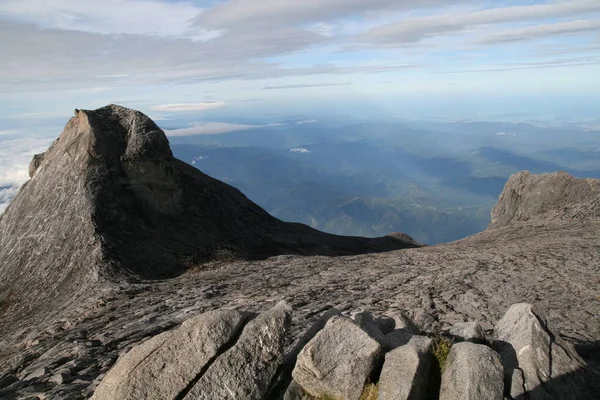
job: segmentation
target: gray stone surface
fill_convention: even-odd
[[[378,400],[416,400],[425,399],[429,388],[429,379],[433,358],[432,351],[433,341],[429,338],[421,336],[413,336],[408,343],[385,354],[385,360],[378,384],[379,389],[378,396]]]
[[[465,341],[477,343],[481,343],[486,340],[485,333],[480,324],[474,320],[470,322],[460,322],[455,324],[448,330],[448,334],[452,336],[456,342]]]
[[[337,397],[350,400],[359,400],[365,383],[374,366],[374,362],[381,350],[381,346],[349,318],[333,317],[326,325],[304,348],[300,353],[292,374],[294,379],[306,392],[315,397],[326,396]]]
[[[463,342],[452,345],[442,376],[439,400],[503,400],[504,396],[503,369],[499,355],[492,349],[484,345],[467,342]]]
[[[594,358],[600,341],[598,258],[600,251],[600,221],[594,216],[600,209],[597,180],[577,180],[563,173],[544,176],[517,174],[500,199],[491,229],[452,244],[365,255],[394,247],[380,240],[326,237],[298,224],[272,225],[272,220],[235,190],[176,160],[165,160],[160,141],[149,140],[146,152],[137,144],[107,147],[117,151],[111,162],[101,163],[99,142],[127,137],[131,111],[113,105],[99,111],[81,111],[68,123],[59,140],[45,154],[34,173],[0,219],[0,374],[19,376],[44,366],[48,371],[43,380],[64,372],[69,378],[61,384],[45,381],[41,389],[37,380],[15,382],[5,397],[27,397],[30,392],[42,392],[48,398],[82,399],[88,397],[119,357],[136,345],[206,311],[225,307],[260,313],[276,299],[284,298],[294,307],[293,328],[285,349],[291,350],[323,312],[335,306],[346,315],[365,308],[375,315],[405,312],[428,331],[443,331],[459,321],[478,321],[486,330],[494,326],[514,301],[527,301],[547,311],[548,325]],[[162,206],[176,203],[182,186],[187,189],[183,216],[163,215],[161,209],[172,212],[178,208]],[[90,129],[89,117],[105,120],[113,129]],[[226,231],[207,215],[231,215]],[[148,157],[116,163],[116,159],[133,154],[155,154],[157,158]],[[600,378],[593,376],[578,387],[591,388]],[[263,236],[254,234],[254,226],[262,226]],[[239,213],[230,212],[232,204],[242,206]],[[190,269],[174,279],[163,279]],[[137,192],[121,191],[135,186]],[[148,209],[140,210],[137,204],[145,204]],[[580,371],[568,374],[576,378]]]
[[[536,220],[544,219],[585,220],[598,220],[600,216],[600,209],[598,201],[600,194],[600,180],[594,179],[578,179],[565,172],[558,172],[549,174],[533,175],[526,170],[513,175],[506,184],[498,202],[492,210],[490,227],[494,228],[504,226],[511,223],[526,222],[530,223]]]
[[[524,396],[525,391],[526,393],[524,378],[522,369],[517,368],[509,369],[504,371],[505,375],[504,379],[505,385],[504,387],[505,395],[512,399],[518,399]]]
[[[32,177],[20,190],[0,218],[0,300],[10,293],[11,299],[0,323],[13,329],[33,326],[88,299],[92,293],[98,294],[127,282],[173,278],[196,266],[212,261],[227,261],[264,258],[281,254],[320,255],[350,255],[417,247],[414,243],[390,237],[371,238],[345,237],[323,233],[301,224],[286,223],[273,217],[234,188],[173,157],[166,135],[149,117],[138,111],[115,105],[110,105],[94,110],[77,110],[58,138],[46,152],[32,161]]]
[[[515,397],[522,395],[523,390],[532,398],[551,398],[575,395],[580,389],[578,379],[572,379],[569,375],[585,369],[586,365],[576,352],[572,345],[566,342],[549,327],[547,319],[543,312],[535,306],[525,303],[521,303],[510,306],[503,318],[497,323],[494,333],[494,346],[500,354],[507,376],[507,381],[511,382],[510,393]],[[523,384],[519,383],[521,373]]]
[[[309,396],[296,381],[292,380],[290,384],[284,393],[283,400],[312,400]]]
[[[228,343],[234,339],[243,326],[245,318],[243,314],[235,311],[210,311],[192,319],[185,321],[179,329],[163,333],[133,348],[109,371],[96,390],[93,398],[97,400],[105,400],[120,399],[125,400],[148,399],[173,399],[183,392],[220,351]]]
[[[185,400],[203,399],[207,400],[220,399],[253,399],[260,400],[267,394],[273,382],[274,377],[284,358],[284,347],[286,336],[289,331],[291,322],[291,308],[286,302],[279,302],[276,306],[262,313],[246,325],[235,345],[221,355],[214,361],[186,395]]]
[[[34,380],[38,378],[40,378],[47,374],[48,371],[46,367],[38,367],[23,378],[24,381],[29,381]]]

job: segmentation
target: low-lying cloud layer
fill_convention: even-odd
[[[193,103],[186,103],[168,104],[152,106],[151,111],[172,112],[183,112],[200,111],[216,109],[221,108],[226,106],[226,103],[222,101],[211,101],[213,102]]]
[[[8,204],[16,194],[21,185],[29,179],[28,170],[30,161],[34,154],[37,154],[45,151],[51,142],[49,139],[18,139],[2,140],[0,135],[0,214],[4,211]]]

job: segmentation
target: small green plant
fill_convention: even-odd
[[[433,352],[434,356],[437,361],[440,371],[441,372],[444,368],[446,364],[447,358],[453,343],[451,339],[440,335],[437,335],[433,337],[434,344],[433,342]]]
[[[377,400],[378,394],[378,389],[379,391],[378,385],[371,383],[367,383],[364,388],[360,400]]]

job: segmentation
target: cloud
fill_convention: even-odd
[[[211,1],[202,6],[195,2],[147,0],[108,0],[100,2],[73,2],[69,0],[5,0],[0,7],[0,93],[19,93],[92,88],[110,88],[117,90],[131,86],[194,84],[208,82],[238,81],[319,75],[318,79],[327,82],[331,75],[380,73],[457,66],[457,53],[472,50],[474,42],[481,47],[535,39],[566,34],[583,34],[594,31],[593,20],[583,23],[584,16],[600,10],[600,1],[583,0],[522,6],[498,6],[483,10],[481,1],[426,0],[417,2],[405,0],[258,0]],[[268,86],[264,89],[309,88],[311,83],[296,85]],[[447,40],[425,41],[432,37],[448,37],[456,40],[448,45]],[[548,27],[522,26],[532,21],[542,21]],[[533,50],[523,62],[540,59]],[[592,47],[579,47],[581,52],[596,52]],[[478,59],[463,62],[475,66]],[[395,48],[393,55],[388,54],[386,48]]]
[[[301,88],[322,87],[333,86],[345,86],[350,85],[352,84],[347,82],[345,83],[325,83],[305,84],[289,85],[275,86],[271,86],[265,87],[262,89],[267,90],[288,89]]]
[[[172,112],[179,112],[202,111],[216,109],[221,108],[226,106],[226,103],[222,101],[210,101],[212,102],[194,103],[186,103],[168,104],[152,106],[151,111]]]
[[[289,152],[298,153],[311,153],[311,151],[305,148],[293,148],[289,150],[291,151]]]
[[[44,28],[51,28],[105,34],[135,34],[165,36],[193,36],[202,34],[198,29],[194,29],[191,23],[196,16],[202,13],[202,9],[188,2],[165,2],[153,0],[104,0],[100,1],[44,0],[5,0],[0,3],[0,16],[13,20],[32,23]]]
[[[541,38],[545,38],[559,35],[559,36],[589,32],[600,31],[600,20],[577,20],[550,24],[546,24],[506,30],[489,35],[478,42],[482,44],[513,43],[513,42],[531,40]]]
[[[540,69],[562,68],[569,67],[577,67],[600,64],[600,57],[587,57],[575,57],[555,59],[551,59],[538,62],[524,63],[510,63],[490,65],[484,65],[477,68],[436,72],[436,74],[460,74],[465,73],[488,72],[514,71],[517,70]]]
[[[257,25],[265,27],[295,25],[325,21],[352,15],[371,13],[378,11],[421,9],[434,6],[459,3],[464,1],[432,0],[421,0],[417,3],[411,0],[300,0],[230,0],[207,10],[196,17],[196,21],[199,25],[216,29],[237,29]]]
[[[124,34],[110,35],[54,29],[41,29],[33,25],[0,20],[0,92],[10,93],[17,92],[78,89],[101,86],[120,87],[136,85],[192,83],[238,79],[256,79],[301,74],[322,73],[321,69],[283,69],[278,64],[265,61],[266,58],[301,50],[321,42],[323,37],[313,32],[294,28],[281,29],[276,36],[268,32],[242,33],[228,33],[209,41],[195,41],[184,38],[170,38]],[[18,38],[19,45],[15,46],[14,38]]]
[[[296,126],[297,125],[305,124],[318,123],[318,120],[314,119],[310,119],[312,120],[304,120],[295,122]]]
[[[241,124],[221,122],[210,122],[206,123],[195,123],[189,127],[170,130],[165,130],[167,136],[175,137],[182,136],[207,135],[223,134],[232,132],[241,131],[259,128],[284,126],[284,123],[272,123],[256,125],[248,124]]]
[[[600,2],[593,0],[580,0],[568,2],[522,6],[502,7],[467,13],[445,14],[424,17],[408,18],[396,22],[373,28],[361,36],[360,40],[370,43],[395,44],[418,42],[424,39],[445,34],[456,33],[484,25],[541,20],[551,18],[561,18],[600,11]]]
[[[22,184],[26,182],[29,178],[28,170],[30,161],[33,155],[46,151],[52,140],[46,139],[30,139],[18,139],[0,140],[0,213],[2,213],[8,204],[16,194]]]

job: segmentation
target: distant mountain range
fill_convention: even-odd
[[[316,124],[269,127],[225,134],[170,138],[174,155],[207,173],[236,187],[272,214],[284,220],[301,222],[327,232],[346,235],[381,236],[393,231],[405,231],[420,242],[431,244],[453,241],[482,231],[490,222],[489,212],[510,175],[522,170],[541,173],[563,170],[579,177],[600,177],[599,138],[583,131],[542,128],[526,124],[488,123],[421,123],[410,124],[372,123],[358,124],[335,129]],[[511,135],[496,134],[509,131]]]

